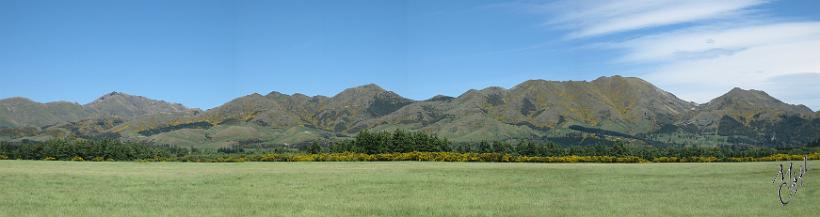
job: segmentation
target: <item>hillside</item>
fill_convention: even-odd
[[[118,92],[111,92],[84,106],[87,108],[94,110],[98,116],[111,116],[125,118],[132,118],[140,116],[156,114],[165,114],[185,112],[189,110],[189,109],[180,104],[174,103],[170,103],[163,101],[154,100],[139,96],[134,96]]]
[[[0,127],[38,127],[53,124],[71,121],[77,121],[93,115],[94,111],[75,103],[62,102],[40,103],[24,98],[18,97],[0,100]]]
[[[790,105],[774,98],[762,91],[736,88],[708,103],[700,104],[685,101],[639,78],[614,76],[598,78],[592,81],[560,81],[530,80],[508,89],[496,87],[468,91],[456,97],[440,96],[420,101],[411,100],[372,84],[347,89],[331,97],[273,92],[263,95],[255,93],[235,99],[207,111],[191,110],[182,105],[114,92],[85,105],[66,103],[38,103],[21,98],[0,100],[0,126],[11,132],[1,138],[16,140],[52,138],[70,135],[79,136],[112,136],[155,143],[212,147],[251,144],[289,144],[351,136],[363,130],[384,130],[403,129],[433,133],[458,142],[469,142],[520,139],[550,140],[566,144],[580,144],[590,139],[621,140],[647,144],[684,144],[701,145],[736,144],[801,146],[820,137],[820,120],[817,113],[802,105]]]

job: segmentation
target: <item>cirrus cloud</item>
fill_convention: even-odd
[[[564,39],[588,42],[593,48],[619,51],[620,55],[610,58],[613,62],[639,68],[643,71],[638,75],[676,94],[682,98],[702,103],[721,95],[734,87],[763,90],[789,103],[804,104],[814,109],[820,108],[820,37],[820,21],[810,20],[789,20],[781,14],[761,13],[769,1],[757,0],[734,0],[720,1],[628,0],[607,2],[595,1],[560,1],[532,6],[537,10],[550,12],[547,24],[557,29],[565,29]]]
[[[611,48],[624,50],[624,55],[617,60],[628,63],[649,63],[658,65],[642,76],[684,98],[700,102],[705,102],[734,87],[763,90],[790,103],[804,104],[815,109],[820,107],[820,91],[815,91],[820,85],[820,80],[815,76],[802,76],[807,79],[796,86],[792,80],[780,79],[794,75],[820,75],[820,22],[783,22],[733,27],[700,27],[665,33],[650,35],[615,44]]]
[[[599,1],[579,0],[581,1],[560,1],[540,6],[543,10],[557,14],[547,24],[558,25],[572,30],[567,36],[571,38],[583,38],[669,25],[733,17],[750,12],[749,8],[769,2],[762,0],[723,0],[719,1],[709,0],[690,0],[686,1],[672,0],[632,0],[603,2]]]

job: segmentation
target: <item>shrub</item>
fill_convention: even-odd
[[[820,160],[820,153],[812,153],[807,155],[808,159],[809,160]],[[820,139],[817,140],[820,141]]]
[[[283,156],[271,153],[268,153],[264,154],[253,160],[256,161],[270,162],[281,161],[287,161],[287,158]]]
[[[100,139],[62,139],[39,142],[18,143],[0,142],[0,159],[53,160],[131,161],[234,162],[257,161],[431,161],[454,162],[521,162],[544,163],[630,163],[653,162],[663,163],[670,162],[738,162],[761,161],[799,161],[803,159],[802,153],[818,149],[804,148],[796,149],[777,149],[761,147],[733,146],[705,147],[679,147],[625,146],[621,144],[578,146],[558,146],[550,143],[540,144],[526,141],[515,145],[501,142],[483,142],[477,146],[466,144],[459,144],[451,149],[444,146],[451,145],[447,140],[419,133],[396,131],[394,132],[362,133],[353,140],[346,140],[329,147],[314,145],[309,153],[259,153],[260,149],[250,149],[246,151],[239,149],[228,151],[203,151],[193,148],[180,148],[168,145],[156,145]],[[820,153],[815,152],[808,155],[809,160],[820,160]],[[459,150],[454,153],[448,150]]]

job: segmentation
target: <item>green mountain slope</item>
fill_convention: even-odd
[[[729,137],[737,142],[776,145],[801,144],[809,142],[814,138],[820,138],[820,119],[816,118],[814,112],[805,106],[787,104],[759,90],[746,90],[735,88],[729,92],[699,107],[697,113],[688,123],[694,124],[708,132],[716,132],[717,135]]]
[[[78,104],[65,102],[38,103],[25,98],[16,97],[7,99],[0,100],[0,127],[36,127],[55,124],[70,121],[77,121],[91,116],[94,112]]]
[[[87,108],[94,110],[98,116],[112,116],[130,119],[135,117],[154,114],[165,114],[185,112],[189,109],[180,104],[170,103],[163,101],[154,100],[139,96],[134,96],[123,93],[115,92],[111,92],[84,106]]]
[[[820,138],[820,112],[814,112],[802,105],[790,105],[774,98],[762,91],[735,89],[705,104],[687,102],[641,79],[629,77],[614,76],[598,78],[592,81],[560,81],[530,80],[508,89],[496,87],[468,91],[457,97],[439,96],[420,101],[411,100],[372,84],[347,89],[331,97],[272,92],[266,95],[254,94],[241,97],[206,111],[192,110],[180,105],[114,92],[84,106],[70,103],[54,103],[42,104],[19,98],[0,100],[0,128],[5,127],[5,139],[44,138],[67,136],[119,136],[123,139],[190,146],[221,147],[240,144],[289,144],[351,136],[363,130],[383,130],[404,129],[432,133],[457,141],[473,142],[486,140],[539,139],[569,141],[588,138],[618,139],[651,144],[684,144],[701,145],[738,144],[798,146]]]
[[[83,137],[94,136],[118,137],[120,133],[129,121],[150,119],[159,122],[165,122],[171,117],[187,114],[194,115],[199,111],[186,108],[182,105],[114,92],[103,96],[93,102],[86,105],[81,105],[76,103],[60,102],[39,103],[23,98],[18,97],[0,100],[0,128],[7,129],[0,133],[0,138],[13,139],[25,138],[39,140],[69,136],[79,136]],[[162,117],[150,118],[157,115]],[[150,126],[157,126],[152,122]],[[26,129],[24,131],[14,129]]]

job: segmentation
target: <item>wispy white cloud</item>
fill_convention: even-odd
[[[579,0],[575,1],[560,1],[534,7],[557,15],[548,21],[548,25],[557,26],[570,29],[569,38],[579,38],[596,36],[662,26],[733,17],[747,12],[752,7],[766,3],[766,0],[689,0],[685,1],[677,0],[635,0],[613,1],[606,2],[590,0]]]
[[[723,94],[734,87],[763,90],[788,103],[804,104],[814,109],[820,109],[820,34],[820,20],[794,21],[775,13],[759,13],[769,0],[693,0],[689,1],[669,0],[634,0],[605,2],[597,1],[572,1],[568,0],[533,6],[531,10],[550,12],[547,24],[554,28],[566,30],[565,38],[575,39],[584,38],[587,43],[586,48],[618,50],[622,55],[613,57],[611,61],[642,69],[646,72],[640,76],[685,99],[703,103]],[[596,37],[614,33],[626,33],[608,37]]]
[[[677,94],[682,98],[704,103],[734,87],[763,90],[790,103],[804,104],[815,109],[820,108],[820,91],[815,91],[820,85],[819,76],[797,76],[801,75],[820,75],[820,22],[780,22],[733,26],[717,25],[692,27],[670,32],[648,35],[617,43],[609,43],[607,47],[624,50],[624,55],[617,61],[629,63],[659,63],[657,67],[644,75],[645,78]],[[796,76],[807,79],[797,82],[792,78]]]
[[[646,36],[614,44],[610,42],[611,48],[622,48],[629,52],[620,59],[624,61],[633,62],[673,60],[702,57],[709,58],[721,53],[728,54],[750,48],[812,40],[820,39],[820,22],[788,22],[784,23],[761,24],[742,26],[717,25],[704,27],[697,27],[676,31]]]
[[[729,54],[690,59],[684,58],[673,58],[652,71],[644,75],[645,78],[673,92],[677,93],[680,97],[698,102],[705,102],[721,94],[733,87],[757,89],[771,92],[785,101],[791,103],[805,104],[815,109],[820,108],[820,92],[811,90],[811,88],[820,87],[820,79],[807,80],[801,81],[801,85],[794,85],[794,80],[785,80],[781,78],[797,75],[812,75],[820,73],[820,35],[816,34],[799,35],[794,32],[811,32],[806,29],[796,29],[792,32],[762,31],[770,26],[761,26],[754,30],[761,34],[760,40],[748,40],[756,37],[737,39],[743,43],[730,43],[737,51]],[[627,54],[627,56],[643,56],[638,54],[647,52],[636,48],[634,53]],[[691,38],[709,37],[709,33]],[[705,49],[700,49],[701,54],[709,51]],[[820,31],[820,26],[814,27],[816,31]],[[819,78],[816,76],[809,76],[808,78]],[[812,92],[806,96],[805,91]],[[775,37],[782,34],[783,38]],[[658,55],[664,57],[668,55]]]

